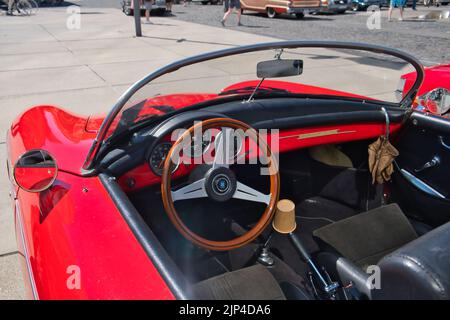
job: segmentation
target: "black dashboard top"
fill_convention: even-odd
[[[108,150],[100,163],[100,170],[105,171],[113,175],[118,176],[146,161],[152,149],[166,136],[176,129],[189,127],[196,121],[219,117],[228,117],[242,121],[257,129],[290,129],[294,128],[355,123],[385,123],[385,116],[379,104],[370,102],[346,101],[335,99],[326,99],[272,98],[256,100],[248,102],[240,101],[233,101],[205,107],[199,110],[181,110],[169,118],[133,133],[129,138],[120,145]],[[385,106],[392,124],[402,122],[406,114],[406,110],[397,107]]]

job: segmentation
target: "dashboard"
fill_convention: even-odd
[[[265,137],[269,144],[275,139],[279,140],[278,147],[279,153],[287,152],[322,144],[338,143],[375,138],[381,135],[384,131],[384,124],[358,124],[348,125],[328,126],[300,129],[283,130],[276,134],[276,136],[270,134]],[[122,188],[127,192],[132,192],[161,182],[162,166],[173,143],[165,137],[165,139],[154,146],[149,152],[149,156],[145,162],[122,175],[118,180]],[[184,176],[190,173],[196,164],[186,165],[183,163],[178,163],[173,170],[173,178],[176,179]],[[397,132],[401,124],[391,124],[391,133]],[[202,152],[206,152],[214,141],[202,145]],[[237,146],[238,150],[233,153],[235,158],[242,150],[242,146]]]
[[[162,142],[154,147],[150,154],[148,161],[150,168],[156,176],[161,176],[162,174],[164,162],[172,146],[172,142]],[[178,169],[179,163],[174,167],[172,173],[176,171]]]
[[[184,131],[199,121],[214,118],[232,118],[245,122],[257,130],[262,129],[266,130],[267,134],[262,134],[269,145],[277,143],[276,149],[281,153],[323,144],[340,143],[357,140],[376,138],[385,132],[385,118],[380,105],[372,103],[322,99],[276,99],[259,100],[252,103],[244,103],[240,101],[228,102],[199,109],[180,112],[153,125],[140,129],[120,145],[109,151],[102,159],[100,163],[100,168],[104,169],[117,178],[120,185],[125,192],[132,192],[161,182],[162,167],[169,151],[176,140]],[[215,139],[213,133],[210,137],[203,137],[201,144],[193,141],[190,148],[190,154],[197,156],[208,152]],[[387,107],[391,123],[390,130],[392,134],[399,129],[405,114],[405,110],[395,107]],[[196,164],[187,164],[180,162],[174,167],[172,176],[173,180],[185,176],[193,170]],[[243,148],[238,146],[233,151],[234,157]]]

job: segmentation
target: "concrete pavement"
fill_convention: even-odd
[[[0,280],[0,299],[23,299],[25,290],[23,281],[22,280],[21,268],[18,262],[18,255],[15,251],[11,253],[6,255],[0,255],[0,273],[1,271]]]

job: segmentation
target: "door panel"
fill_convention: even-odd
[[[438,225],[450,220],[450,120],[440,117],[428,115],[421,113],[413,113],[406,124],[404,129],[395,140],[394,143],[400,154],[396,160],[396,169],[393,179],[393,193],[399,198],[399,202],[405,207],[405,211],[426,222],[433,225]]]

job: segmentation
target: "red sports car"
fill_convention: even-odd
[[[379,46],[353,43],[288,41],[231,48],[180,60],[148,74],[125,91],[107,115],[78,116],[51,105],[36,106],[24,112],[12,123],[7,135],[8,166],[17,239],[29,296],[36,299],[302,299],[350,300],[369,299],[449,299],[450,292],[450,119],[417,111],[411,108],[424,78],[424,69],[418,60],[403,52]],[[399,101],[395,98],[398,79],[409,72],[410,76]],[[449,102],[443,95],[442,106]]]

